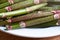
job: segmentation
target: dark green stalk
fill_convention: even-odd
[[[49,22],[48,22],[36,25],[27,27],[25,28],[45,28],[54,26],[58,26],[56,25],[57,21],[58,20],[54,20]]]
[[[7,2],[0,4],[0,9],[5,7],[11,5],[8,1]],[[11,4],[15,4],[15,3],[23,1],[24,0],[14,0],[14,3]]]
[[[60,0],[46,0],[49,2],[60,2]]]
[[[38,10],[46,11],[50,11],[48,12],[55,10],[59,10],[60,8],[60,6],[55,6],[51,7],[43,7]]]
[[[28,21],[24,22],[26,23],[26,26],[30,26],[40,24],[47,22],[54,20],[55,20],[53,15],[50,16],[42,18],[40,18],[33,20]],[[48,19],[49,19],[49,20],[48,21]]]
[[[8,11],[4,8],[2,9],[0,9],[0,13],[3,13]]]
[[[8,2],[0,4],[0,9],[4,7],[11,5],[9,4],[11,3]]]
[[[0,0],[0,4],[8,1],[9,0]]]

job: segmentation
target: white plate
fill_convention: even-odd
[[[5,31],[3,30],[7,28],[4,27],[0,26],[0,30],[1,30]]]
[[[60,35],[60,27],[51,27],[47,28],[42,28],[30,29],[27,28],[14,30],[4,31],[7,32],[8,32],[8,33],[20,36],[26,37],[37,38],[46,37],[50,37]]]

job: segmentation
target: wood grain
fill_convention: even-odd
[[[58,36],[46,38],[29,38],[17,36],[13,35],[0,31],[0,40],[60,40],[60,35]]]

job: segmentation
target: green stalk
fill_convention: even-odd
[[[9,2],[5,2],[5,3],[0,4],[0,9],[5,7],[11,5]]]
[[[60,2],[60,0],[46,0],[49,2]]]
[[[60,2],[48,2],[49,5],[48,6],[56,5],[60,5]]]
[[[12,10],[21,9],[27,7],[34,5],[36,5],[34,2],[34,0],[25,0],[27,1],[20,2],[13,5],[11,5],[12,9]],[[47,1],[42,1],[42,3],[45,2]],[[39,2],[38,4],[40,4]]]
[[[3,3],[9,1],[7,0],[0,0],[0,3]],[[48,0],[43,0],[41,1],[46,2]],[[15,1],[20,1],[18,0],[12,0]],[[19,0],[21,1],[23,0]],[[31,1],[32,1],[33,0],[31,0]]]
[[[26,13],[34,11],[42,7],[47,5],[47,3],[43,3],[41,4],[30,7],[23,9],[10,12],[4,13],[0,13],[0,18],[5,17],[10,17],[19,15],[26,14]]]
[[[8,1],[9,0],[0,0],[0,4]]]
[[[13,18],[3,21],[0,21],[0,25],[5,25],[10,24],[9,20],[12,22],[10,23],[21,21],[31,20],[34,19],[44,17],[49,16],[54,14],[49,12],[47,12],[37,11],[26,15],[20,16]]]
[[[14,23],[14,26],[13,24],[11,25],[6,25],[6,30],[18,29],[22,27],[19,26],[19,24]]]
[[[8,11],[4,8],[2,9],[0,9],[0,13],[6,12]]]
[[[34,0],[27,0],[19,3],[17,3],[13,5],[11,5],[13,11],[14,10],[23,8],[34,5]]]
[[[47,17],[35,19],[26,21],[22,21],[18,23],[15,23],[14,25],[14,23],[10,25],[7,26],[7,29],[16,29],[16,27],[19,28],[25,28],[26,27],[35,25],[44,23],[49,22],[57,19],[54,19],[54,16],[52,15]],[[48,21],[48,19],[49,19],[49,20]]]
[[[52,21],[40,24],[32,26],[25,27],[28,28],[45,28],[54,26],[58,26],[56,25],[57,21],[58,20],[54,20]],[[18,29],[22,27],[18,26],[20,25],[15,23],[14,25],[10,25],[13,27],[12,30],[14,29]],[[7,26],[6,28],[9,30]],[[8,24],[8,26],[9,26],[9,25]]]
[[[48,11],[59,10],[60,8],[60,6],[55,6],[51,7],[43,7],[38,10]]]
[[[0,9],[5,7],[11,5],[9,2],[5,2],[5,3],[0,4]],[[12,4],[23,1],[24,0],[14,0],[14,3]]]
[[[36,25],[27,27],[25,28],[45,28],[54,26],[58,26],[56,25],[57,21],[58,20],[54,20],[49,22],[48,22]]]
[[[40,9],[39,10],[45,11],[49,11],[49,12],[53,10],[56,10],[52,7],[43,7]]]
[[[38,19],[28,21],[24,22],[26,23],[26,26],[31,26],[44,23],[47,22],[54,20],[55,20],[53,15],[50,16],[42,18],[38,18]],[[48,21],[48,19],[49,19],[49,20]]]
[[[35,12],[34,12],[30,14],[25,15],[16,17],[11,19],[13,23],[14,22],[25,20],[29,20],[37,18],[45,17],[51,15],[55,15],[53,13],[49,12],[37,11]]]
[[[31,6],[36,5],[34,2],[34,0],[27,0],[25,1],[16,3],[16,4],[9,6],[12,8],[11,11],[18,9],[26,8],[27,7]],[[0,14],[2,12],[6,12],[7,11],[4,7],[3,9],[0,9]],[[3,8],[5,5],[4,3],[4,5]],[[40,4],[39,2],[38,4]],[[8,3],[8,5],[9,5],[9,4]],[[5,11],[2,11],[3,10]]]

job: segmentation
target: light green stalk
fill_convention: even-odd
[[[34,11],[42,7],[47,5],[47,3],[43,3],[41,4],[30,7],[23,9],[10,12],[4,13],[0,13],[0,18],[3,17],[10,17],[19,15],[26,14],[26,13]]]

